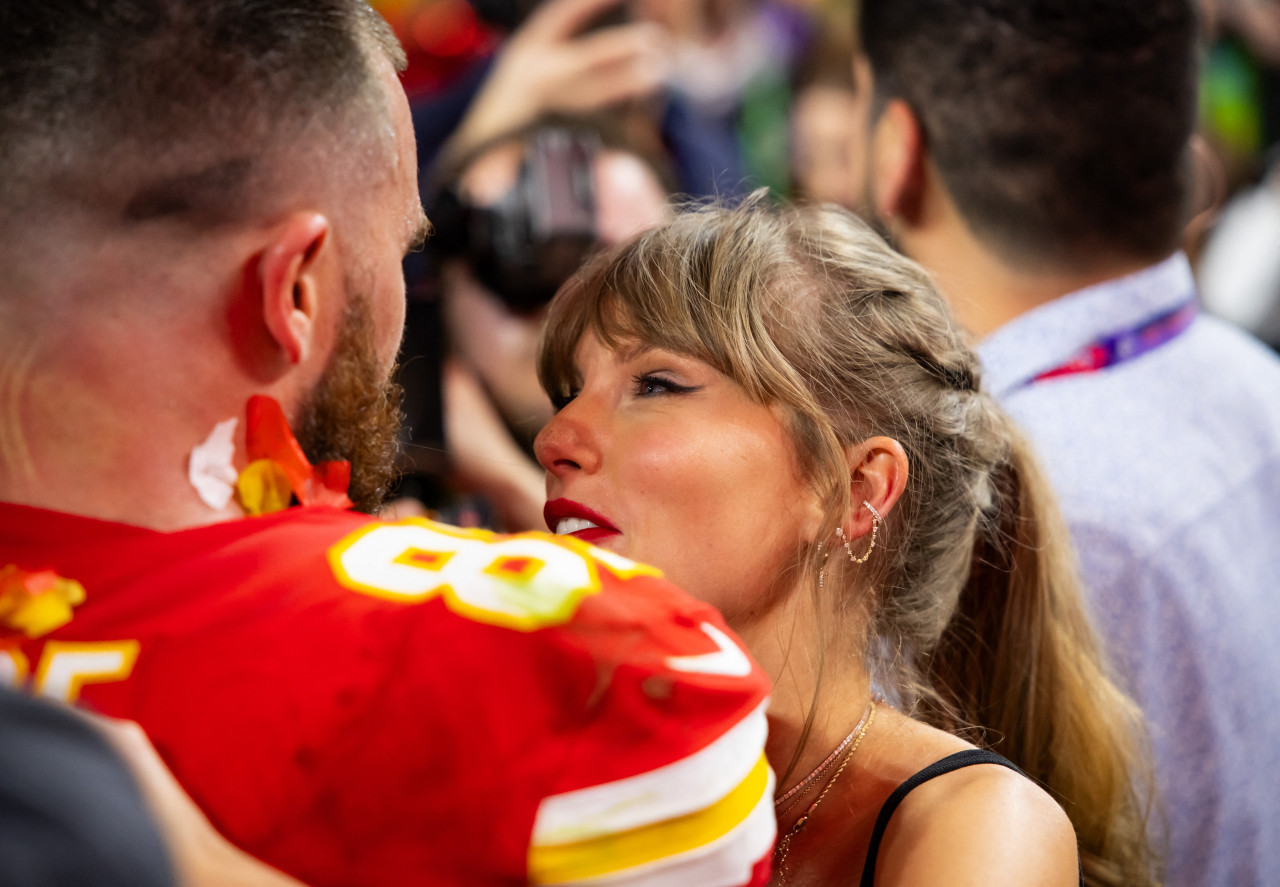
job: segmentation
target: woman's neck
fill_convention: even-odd
[[[817,694],[811,692],[803,696],[785,692],[786,677],[775,683],[775,693],[769,709],[769,734],[765,753],[779,778],[775,796],[780,798],[820,768],[833,773],[841,754],[835,753],[841,744],[854,737],[867,714],[871,696],[870,684],[864,671],[839,677],[829,669],[822,675]],[[788,812],[791,820],[798,818],[806,805],[800,804],[780,812],[780,827],[788,826]],[[826,776],[820,772],[813,780],[814,785],[821,783]]]
[[[830,614],[815,615],[813,596],[799,592],[787,597],[787,602],[752,624],[733,626],[772,681],[773,688],[768,715],[770,728],[765,752],[778,777],[777,793],[779,797],[824,761],[864,715],[871,696],[870,679],[857,650],[837,649],[831,642]]]

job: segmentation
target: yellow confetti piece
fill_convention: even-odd
[[[246,513],[251,516],[274,513],[286,509],[291,505],[293,493],[288,477],[282,467],[270,459],[260,459],[251,463],[240,473],[236,483],[237,500]]]
[[[51,570],[35,571],[22,570],[13,564],[0,569],[0,627],[20,632],[31,638],[37,638],[53,631],[71,621],[73,608],[85,600],[85,590],[80,583],[60,576]]]

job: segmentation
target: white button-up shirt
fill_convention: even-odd
[[[1094,616],[1123,677],[1149,718],[1157,776],[1169,823],[1168,884],[1172,887],[1280,885],[1280,358],[1232,326],[1202,314],[1184,331],[1157,348],[1101,370],[1035,382],[1035,376],[1061,365],[1088,344],[1135,329],[1195,298],[1195,285],[1186,256],[1178,254],[1141,272],[1080,290],[1034,309],[994,332],[979,346],[988,387],[1029,433],[1051,478],[1072,532]]]

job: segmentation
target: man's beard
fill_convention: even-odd
[[[352,468],[348,495],[356,509],[370,514],[383,504],[389,488],[396,477],[397,439],[403,418],[401,408],[404,390],[380,370],[374,345],[375,337],[368,300],[348,288],[352,294],[330,361],[309,400],[304,404],[292,430],[311,464],[346,459]]]

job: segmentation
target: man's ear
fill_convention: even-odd
[[[873,173],[875,185],[875,210],[878,217],[887,221],[900,220],[909,225],[917,225],[922,215],[925,179],[925,147],[922,128],[915,113],[908,104],[900,99],[890,99],[875,123],[872,138]]]
[[[291,363],[298,364],[307,359],[314,337],[319,304],[316,262],[327,246],[330,224],[324,215],[307,212],[293,213],[274,228],[269,245],[264,249],[259,260],[258,277],[262,292],[263,319],[267,330]]]
[[[846,451],[850,472],[851,514],[845,525],[850,539],[855,539],[871,531],[874,516],[862,503],[869,502],[882,518],[888,515],[905,489],[909,473],[909,461],[903,448],[899,442],[889,437],[877,436],[848,447]]]

